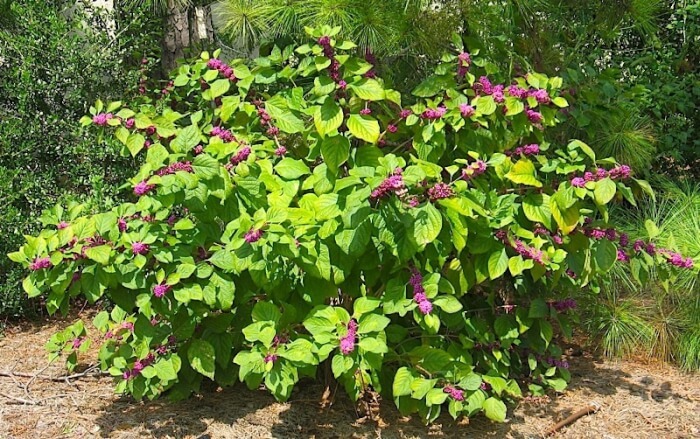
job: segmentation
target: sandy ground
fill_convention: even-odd
[[[433,437],[460,438],[540,438],[550,426],[593,401],[603,406],[599,412],[582,418],[556,435],[561,438],[700,438],[700,379],[665,365],[638,361],[607,362],[585,352],[571,358],[572,383],[566,393],[552,396],[550,401],[525,402],[510,408],[506,424],[495,424],[480,416],[474,419],[454,421],[447,415],[439,418],[433,426],[426,427],[416,419],[401,418],[390,401],[383,401],[378,420],[358,419],[354,406],[340,391],[329,409],[321,409],[319,405],[323,389],[314,383],[301,383],[288,403],[277,403],[265,392],[250,392],[242,386],[224,389],[211,388],[186,401],[175,403],[160,401],[141,403],[113,394],[110,377],[86,377],[70,382],[61,382],[18,376],[0,376],[0,438],[135,438],[148,437],[171,438],[413,438]],[[48,358],[42,346],[50,335],[71,322],[51,320],[8,327],[0,341],[0,372],[35,374],[46,367]],[[66,374],[59,364],[52,364],[41,375],[57,377]],[[95,361],[93,352],[80,360],[87,364]]]

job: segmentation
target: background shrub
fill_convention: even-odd
[[[141,60],[145,55],[152,56],[150,34],[139,35],[138,29],[148,23],[146,17],[124,9],[122,19],[129,25],[121,28],[118,40],[104,29],[106,17],[95,11],[88,13],[73,2],[12,1],[3,6],[0,30],[0,199],[2,204],[0,218],[0,315],[19,316],[28,311],[21,289],[22,272],[5,256],[23,240],[22,235],[37,232],[39,224],[36,220],[42,211],[60,201],[76,198],[88,203],[89,208],[100,209],[113,204],[118,193],[117,184],[122,182],[127,169],[133,165],[133,161],[120,157],[113,141],[82,130],[77,122],[97,97],[116,98],[126,97],[135,92],[144,72]]]

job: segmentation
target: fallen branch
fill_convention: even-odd
[[[83,372],[74,374],[55,377],[44,375],[40,375],[29,373],[9,371],[0,371],[0,377],[16,377],[31,378],[59,382],[65,382],[63,381],[89,377],[96,377],[109,376],[109,372],[102,372],[95,369],[95,366],[91,366]]]
[[[562,428],[571,424],[580,418],[587,415],[596,413],[600,410],[601,406],[598,402],[591,402],[588,406],[574,413],[565,419],[559,422],[553,426],[549,428],[545,434],[545,436],[549,436],[553,435]]]
[[[22,398],[0,392],[0,396],[4,397],[19,404],[28,405],[41,405],[41,403],[47,400],[57,398],[61,398],[69,396],[68,394],[64,394],[54,395],[37,400],[27,399]]]

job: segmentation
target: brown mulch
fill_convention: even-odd
[[[383,401],[378,420],[358,419],[354,406],[339,390],[330,408],[322,409],[318,406],[324,389],[313,383],[300,384],[288,403],[276,403],[265,391],[253,392],[240,385],[225,389],[210,389],[186,401],[175,403],[165,401],[137,402],[113,394],[110,377],[85,377],[64,383],[22,376],[0,376],[0,438],[84,438],[103,437],[126,438],[156,437],[163,438],[411,438],[434,437],[457,438],[540,438],[552,425],[594,401],[603,406],[598,413],[583,417],[557,434],[557,438],[700,438],[700,379],[666,365],[641,361],[608,362],[585,352],[569,358],[573,380],[566,393],[541,401],[528,401],[510,409],[506,424],[493,424],[481,415],[471,420],[454,421],[445,414],[428,428],[415,419],[401,418],[390,401]],[[51,334],[72,322],[53,319],[33,324],[26,323],[6,330],[0,341],[0,373],[10,371],[32,375],[44,369],[40,376],[61,376],[66,374],[59,361],[46,368],[48,361],[43,346]],[[81,361],[86,364],[95,362],[96,350],[92,349]]]

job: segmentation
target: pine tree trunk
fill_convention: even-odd
[[[187,11],[179,8],[174,0],[168,0],[164,28],[164,38],[162,46],[162,64],[163,70],[166,75],[176,66],[178,60],[184,56],[184,49],[190,46],[190,29]]]
[[[190,39],[193,44],[201,46],[205,46],[214,41],[214,30],[210,6],[206,5],[207,6],[197,6],[191,9],[190,22]]]

